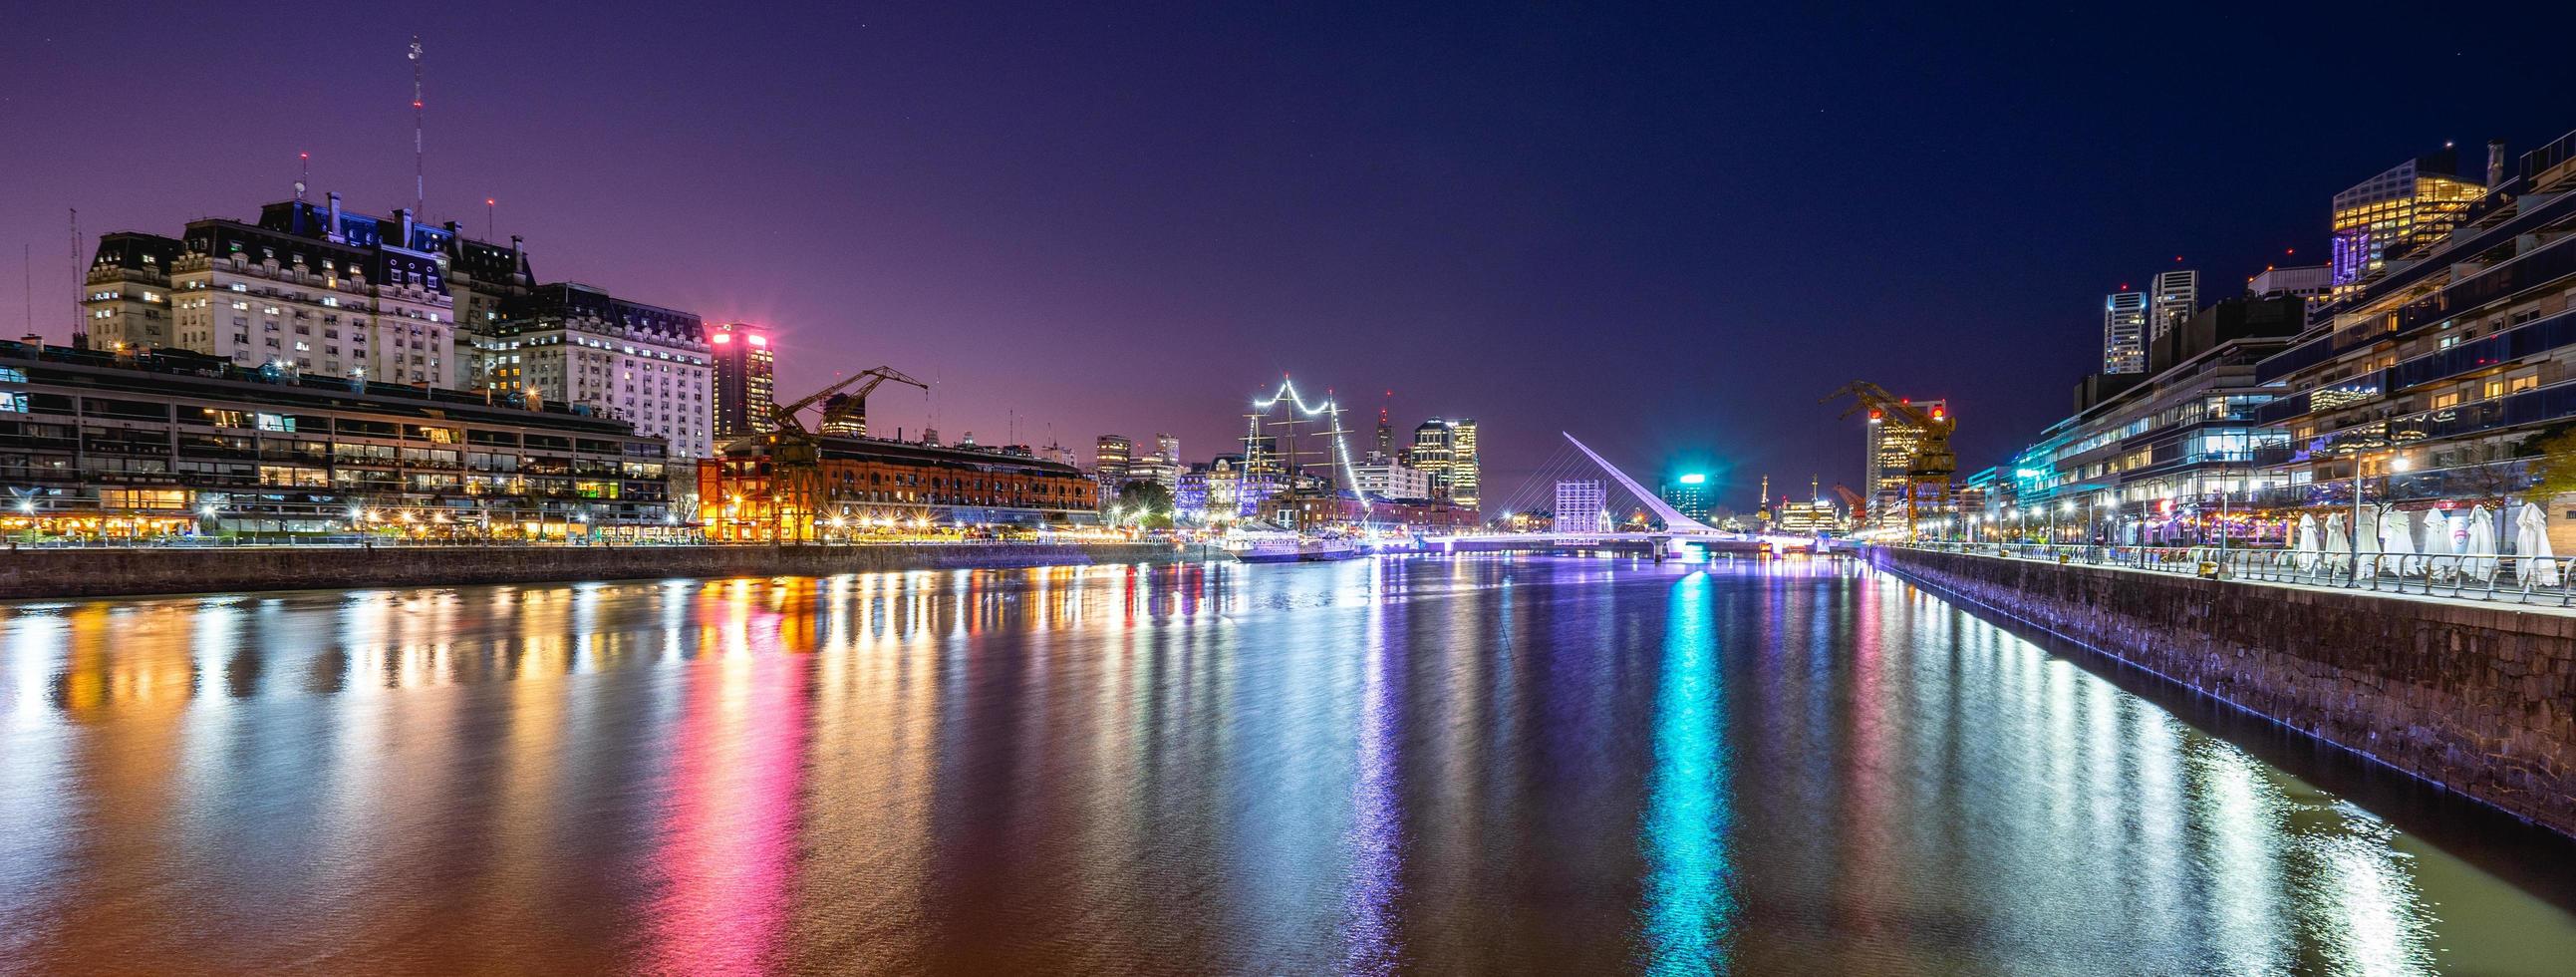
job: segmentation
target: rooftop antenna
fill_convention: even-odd
[[[496,239],[496,210],[497,202],[496,198],[487,198],[486,202],[487,208],[487,241]]]
[[[32,261],[32,244],[22,244],[22,271],[24,278],[24,292],[22,296],[27,331],[29,335],[35,335],[37,328],[33,310]]]
[[[309,152],[299,152],[300,174],[294,185],[295,201],[299,203],[304,201],[308,187],[310,166],[309,161]]]
[[[410,44],[408,57],[412,64],[414,75],[415,142],[415,205],[413,212],[415,219],[423,219],[422,207],[425,200],[425,171],[423,163],[423,147],[424,109],[422,65],[423,49],[419,35],[415,35]]]
[[[75,315],[72,327],[71,340],[73,347],[81,349],[88,349],[88,317],[86,307],[82,304],[81,297],[86,294],[86,277],[82,269],[80,250],[81,234],[77,208],[69,208],[69,258],[75,279],[74,300]]]

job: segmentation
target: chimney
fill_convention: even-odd
[[[343,233],[341,196],[335,192],[327,193],[329,217],[328,215],[327,239],[336,243],[344,243],[345,239]]]
[[[525,284],[530,277],[522,249],[522,237],[516,234],[510,235],[512,275],[520,283]]]
[[[412,210],[408,208],[397,209],[401,236],[397,244],[402,247],[411,247],[416,216]]]
[[[2497,187],[2502,181],[2505,163],[2505,142],[2500,139],[2491,139],[2487,145],[2488,153],[2486,172],[2486,186],[2491,189]]]

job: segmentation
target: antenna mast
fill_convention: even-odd
[[[413,216],[415,220],[426,220],[422,208],[425,201],[425,169],[423,163],[423,142],[424,114],[422,48],[420,37],[415,35],[410,44],[408,57],[412,64],[414,75],[415,145],[415,185],[416,196]]]
[[[295,201],[299,203],[304,202],[309,182],[309,152],[299,152],[300,174],[294,185]]]
[[[88,349],[88,311],[82,300],[85,296],[87,283],[80,252],[81,236],[77,208],[69,208],[69,258],[75,278],[74,301],[75,317],[72,325],[71,344],[74,348]]]

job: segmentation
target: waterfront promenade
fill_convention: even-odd
[[[703,577],[827,576],[845,573],[1164,562],[1225,556],[1222,551],[1153,541],[1065,543],[986,541],[788,545],[398,546],[24,549],[0,552],[0,599],[36,599],[329,588],[438,586]]]

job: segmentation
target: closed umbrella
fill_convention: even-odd
[[[2493,581],[2497,569],[2496,552],[2496,535],[2493,516],[2481,505],[2472,510],[2461,567],[2462,574],[2482,581]]]
[[[2312,515],[2303,514],[2296,520],[2294,565],[2302,572],[2313,570],[2317,563],[2321,547],[2317,525]]]
[[[2547,535],[2547,518],[2544,510],[2536,503],[2526,503],[2515,516],[2515,553],[2518,558],[2519,575],[2525,584],[2537,586],[2558,586],[2562,578]]]
[[[2417,573],[2422,568],[2422,561],[2414,555],[2413,532],[2410,513],[2391,507],[2383,507],[2380,518],[2381,551],[2398,558],[2393,563],[2400,574],[2407,575]]]
[[[2451,519],[2442,510],[2428,510],[2425,515],[2421,549],[2430,572],[2438,576],[2448,576],[2456,570],[2455,556],[2457,548]]]
[[[2343,512],[2335,512],[2328,517],[2324,526],[2324,549],[2326,556],[2324,563],[2328,569],[2338,574],[2347,573],[2351,566],[2352,547]]]
[[[2358,514],[2353,539],[2356,558],[2363,574],[2375,576],[2385,562],[2375,559],[2381,551],[2380,520],[2376,509],[2365,508]]]

